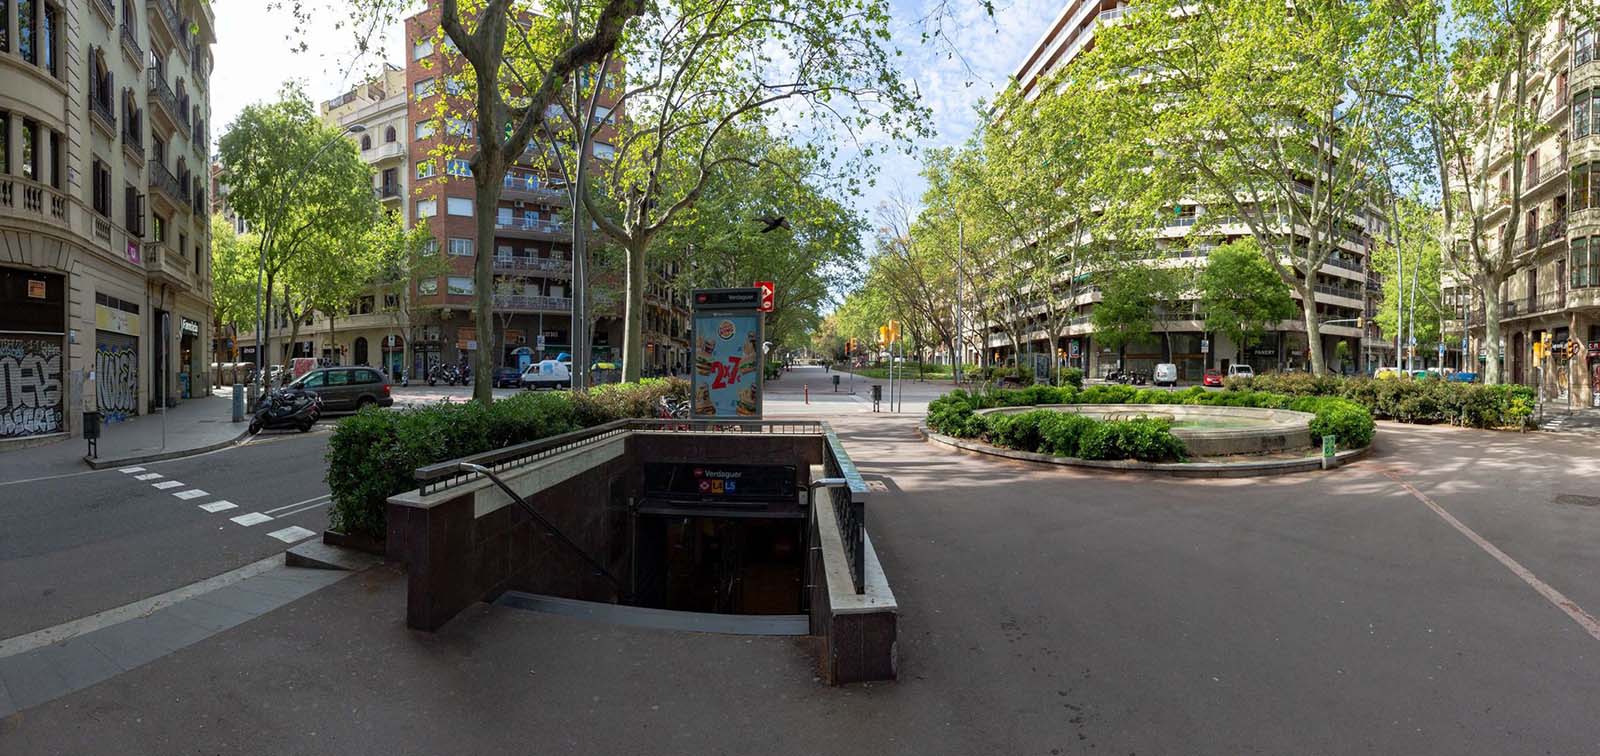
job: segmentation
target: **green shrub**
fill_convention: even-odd
[[[1335,397],[1317,397],[1300,400],[1311,402],[1307,404],[1297,404],[1295,408],[1301,411],[1311,411],[1314,415],[1309,427],[1315,443],[1328,434],[1335,436],[1338,447],[1346,449],[1364,447],[1371,444],[1375,431],[1375,423],[1371,413],[1365,408],[1351,401]]]
[[[1030,452],[1038,450],[1041,446],[1040,425],[1048,418],[1062,413],[1051,410],[1034,410],[1028,412],[1009,414],[999,414],[987,417],[987,435],[990,442],[995,445],[1017,450]]]
[[[1134,397],[1138,395],[1139,389],[1125,385],[1092,385],[1078,392],[1077,403],[1086,404],[1120,404],[1127,403]]]
[[[687,383],[680,379],[655,379],[633,384],[612,384],[581,392],[520,393],[486,407],[475,402],[392,410],[368,408],[338,423],[329,441],[327,481],[333,496],[329,526],[341,531],[381,538],[385,536],[385,502],[390,496],[416,488],[415,468],[563,433],[625,417],[653,417],[657,398],[664,395],[687,397]]]
[[[926,422],[931,431],[946,435],[961,438],[973,438],[983,435],[987,430],[986,419],[973,413],[980,406],[979,398],[959,389],[930,402]]]
[[[1182,442],[1170,432],[1170,422],[1159,419],[1142,418],[1133,420],[1100,422],[1086,429],[1079,440],[1079,456],[1084,459],[1103,460],[1134,459],[1149,462],[1163,462],[1182,461],[1185,457],[1185,448]]]
[[[1081,389],[1083,384],[1083,370],[1076,368],[1065,368],[1060,370],[1057,379],[1057,385],[1062,386],[1072,386],[1070,387]]]
[[[1099,424],[1097,420],[1070,412],[1054,412],[1039,422],[1038,431],[1040,437],[1038,451],[1055,456],[1078,457],[1080,439],[1087,430]]]

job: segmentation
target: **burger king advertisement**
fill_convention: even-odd
[[[692,332],[693,370],[691,393],[691,415],[696,418],[753,419],[761,417],[763,380],[763,313],[758,312],[759,296],[745,297],[746,289],[695,291],[690,299],[694,303]]]

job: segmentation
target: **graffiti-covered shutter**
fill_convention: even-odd
[[[96,338],[96,384],[98,408],[105,422],[112,423],[127,419],[138,413],[138,370],[137,339],[132,336],[98,330]]]

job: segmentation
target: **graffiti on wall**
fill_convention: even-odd
[[[101,340],[96,347],[96,394],[98,407],[104,422],[113,423],[128,419],[137,413],[138,403],[137,369],[138,365],[136,349],[130,345],[109,343]]]
[[[62,371],[62,347],[59,339],[23,337],[0,338],[0,438],[27,436],[64,431]]]

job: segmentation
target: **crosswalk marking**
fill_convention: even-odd
[[[256,512],[250,513],[230,518],[233,522],[242,526],[248,527],[275,519],[270,516]]]
[[[134,479],[141,481],[145,481],[157,479],[164,477],[161,473],[147,473],[140,475],[136,475]]]
[[[314,536],[315,532],[299,526],[291,526],[268,534],[271,536],[287,543],[294,543],[305,539]]]
[[[209,495],[206,491],[199,489],[191,489],[186,491],[176,492],[173,495],[178,498],[184,500],[188,500]]]
[[[199,508],[209,513],[213,513],[228,510],[237,506],[231,502],[226,500],[220,500],[212,503],[198,505]]]
[[[153,487],[160,490],[164,490],[182,486],[186,484],[179,481],[169,480],[153,484]]]
[[[129,467],[125,468],[120,468],[118,471],[125,474],[129,474],[146,471],[146,468],[142,467]]]

